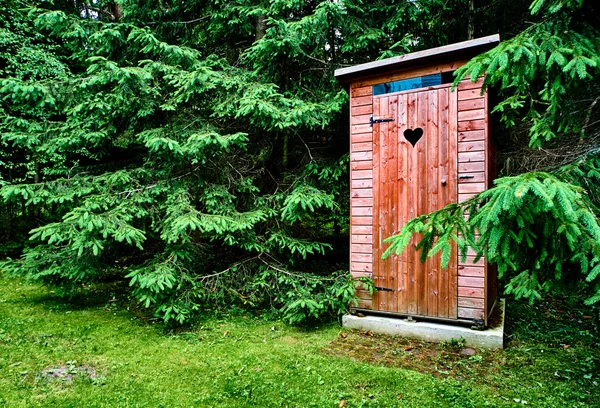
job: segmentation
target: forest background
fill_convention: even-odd
[[[166,322],[187,323],[206,308],[223,307],[272,312],[294,324],[345,312],[358,284],[348,275],[348,96],[333,76],[334,69],[496,33],[504,40],[499,46],[469,62],[456,76],[487,74],[485,84],[496,96],[494,137],[499,152],[500,176],[495,187],[467,202],[415,220],[391,241],[390,250],[403,250],[413,232],[422,233],[423,256],[442,250],[447,260],[453,239],[464,249],[468,243],[499,267],[507,294],[534,299],[546,292],[578,290],[590,305],[600,300],[600,195],[600,81],[600,15],[594,2],[581,0],[323,1],[155,1],[1,0],[0,5],[0,223],[0,253],[6,271],[55,286],[66,295],[89,290],[108,281],[130,287],[134,297]]]

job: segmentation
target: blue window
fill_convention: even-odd
[[[434,86],[442,84],[442,74],[436,74],[432,75],[424,76],[379,84],[373,86],[373,95],[378,95],[409,90]]]

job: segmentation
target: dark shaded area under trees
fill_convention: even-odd
[[[165,320],[188,321],[202,309],[220,304],[251,309],[278,309],[286,320],[296,323],[343,311],[353,295],[354,283],[347,274],[348,162],[347,96],[332,76],[337,68],[499,32],[508,41],[468,65],[464,72],[475,76],[488,71],[486,82],[498,92],[496,136],[504,175],[534,173],[502,181],[526,199],[504,201],[504,213],[477,221],[501,244],[494,259],[517,295],[535,298],[541,290],[564,288],[587,277],[591,290],[599,270],[598,185],[598,72],[600,65],[599,23],[593,1],[541,0],[529,1],[291,1],[58,1],[2,0],[0,11],[0,134],[2,146],[0,153],[0,237],[3,255],[15,258],[2,268],[73,292],[107,280],[121,280],[131,286],[135,297]],[[431,246],[439,235],[452,240],[453,232],[438,226],[441,218],[447,227],[461,212],[442,213],[433,224],[422,218],[417,224],[434,226],[424,244]],[[485,203],[499,198],[497,189],[469,208],[474,218]],[[495,223],[526,232],[514,239],[506,229],[499,231]],[[562,266],[542,273],[550,265]],[[414,223],[403,236],[414,232]]]

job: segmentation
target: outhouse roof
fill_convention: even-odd
[[[348,82],[353,78],[401,69],[420,64],[437,60],[444,60],[455,59],[459,57],[464,57],[468,58],[492,48],[500,42],[499,34],[496,34],[488,36],[420,51],[380,60],[344,68],[337,69],[334,74],[340,82]]]

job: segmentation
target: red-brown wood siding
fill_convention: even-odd
[[[448,269],[441,268],[439,254],[421,264],[418,252],[408,250],[399,256],[392,256],[386,260],[380,259],[386,247],[383,243],[384,239],[396,233],[412,218],[428,213],[457,200],[456,166],[457,142],[457,104],[456,93],[451,93],[447,86],[384,95],[373,98],[373,117],[378,118],[394,118],[391,122],[375,123],[373,129],[373,204],[374,208],[373,227],[373,276],[376,286],[394,291],[378,291],[373,298],[373,309],[414,315],[457,318],[457,266],[454,260]],[[407,141],[403,134],[406,129],[423,128],[423,136],[414,146]],[[409,246],[414,246],[419,238],[415,237]]]
[[[351,274],[356,277],[367,276],[374,278],[376,286],[392,289],[396,292],[378,291],[373,298],[363,288],[358,290],[359,308],[454,319],[486,319],[496,295],[497,282],[484,259],[475,260],[475,253],[471,249],[464,263],[458,255],[445,273],[441,268],[439,255],[427,260],[425,264],[420,264],[418,252],[407,250],[399,256],[393,256],[384,261],[379,258],[387,246],[382,240],[397,232],[407,222],[416,216],[433,211],[450,202],[461,202],[488,188],[495,173],[494,151],[489,135],[487,93],[481,94],[481,80],[475,83],[465,80],[453,92],[446,86],[372,97],[372,84],[394,80],[387,76],[356,82],[350,86],[350,177],[351,181],[350,222],[351,243],[350,256]],[[436,134],[435,138],[428,139],[424,135],[414,148],[403,137],[403,129],[421,127],[426,135]],[[372,128],[369,123],[371,116],[396,118],[393,122],[376,123]],[[417,237],[409,245],[415,245]]]
[[[373,151],[373,133],[368,121],[373,109],[372,98],[372,86],[359,87],[351,86],[350,91],[350,108],[351,114],[350,123],[351,127],[350,136],[350,177],[351,181],[350,216],[351,223],[350,228],[351,237],[350,260],[350,266],[351,274],[355,277],[367,276],[371,277],[374,260],[373,255],[373,165],[372,157]],[[372,296],[366,291],[359,287],[357,294],[359,298],[358,308],[372,309]],[[367,115],[367,121],[363,120]]]
[[[487,119],[487,92],[482,95],[481,90],[483,78],[474,83],[467,79],[462,81],[457,88],[458,98],[458,151],[457,156],[459,165],[458,174],[458,201],[462,202],[485,190],[488,186],[488,173],[487,160],[489,156],[489,143]],[[486,288],[487,264],[482,257],[476,262],[472,249],[464,263],[458,255],[458,317],[469,319],[483,319],[487,318],[486,309]]]

